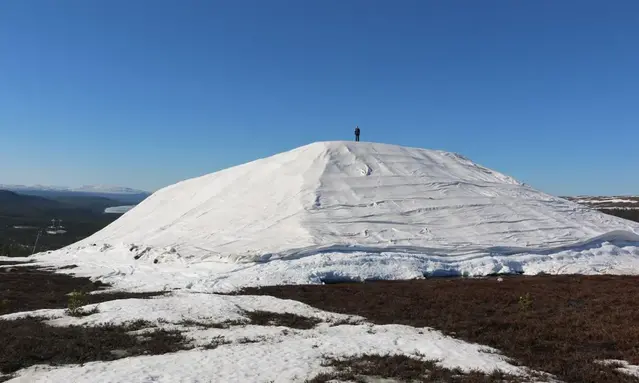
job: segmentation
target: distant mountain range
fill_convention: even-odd
[[[91,215],[102,215],[107,208],[120,205],[120,201],[90,195],[45,197],[17,193],[12,191],[0,190],[0,215],[7,216],[36,217],[48,216],[57,217],[61,216],[68,217],[85,217]]]
[[[59,186],[33,185],[0,185],[0,190],[7,190],[21,194],[48,198],[69,197],[101,197],[116,201],[121,205],[125,205],[136,204],[148,197],[151,193],[141,190],[125,187],[102,185],[88,185],[75,188]]]
[[[125,187],[105,185],[86,185],[76,188],[60,186],[38,185],[4,185],[0,184],[0,189],[15,191],[38,191],[61,192],[80,192],[89,193],[112,194],[152,194],[143,190],[142,190]]]

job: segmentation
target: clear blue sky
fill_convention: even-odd
[[[316,141],[350,139],[356,123],[362,128],[362,140],[456,151],[481,164],[502,171],[547,192],[558,194],[639,194],[639,1],[613,1],[337,0],[230,0],[226,1],[76,0],[5,0],[0,2],[0,183],[75,185],[112,184],[153,190],[175,182]]]

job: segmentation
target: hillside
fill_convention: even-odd
[[[603,213],[634,221],[639,223],[639,197],[635,196],[578,196],[574,197],[564,197],[572,201],[599,211]]]
[[[24,195],[38,196],[53,199],[63,198],[72,199],[76,198],[80,199],[101,198],[118,201],[114,206],[126,204],[137,204],[152,194],[145,191],[123,187],[112,187],[100,185],[90,185],[77,188],[73,188],[58,186],[52,186],[36,185],[32,186],[18,185],[0,185],[0,190],[6,190],[15,192]]]
[[[86,185],[79,187],[52,186],[46,185],[20,185],[0,184],[0,189],[15,191],[27,191],[60,192],[92,193],[109,194],[151,194],[142,190],[125,187],[105,185]]]
[[[0,190],[0,215],[13,216],[34,216],[52,213],[58,211],[64,211],[68,212],[73,209],[73,207],[62,202],[36,196],[23,195],[13,192],[5,190]]]
[[[569,196],[565,198],[575,202],[598,209],[612,209],[635,210],[639,210],[639,197],[635,196]]]
[[[103,214],[106,208],[119,205],[121,202],[105,198],[88,196],[61,196],[50,198],[21,194],[0,189],[0,255],[31,255],[37,238],[37,250],[55,250],[83,239],[101,229],[117,218],[117,214],[107,215]],[[47,235],[44,229],[51,225],[51,219],[62,220],[65,228],[65,233],[56,235]],[[44,234],[38,238],[38,232]]]
[[[69,206],[73,206],[77,208],[85,209],[98,214],[103,213],[108,208],[121,205],[122,201],[104,197],[85,195],[64,195],[62,196],[57,196],[51,197],[51,199]]]
[[[79,196],[56,196],[49,198],[25,194],[20,194],[15,192],[4,190],[0,190],[0,215],[10,216],[31,217],[37,217],[49,215],[65,215],[74,214],[83,215],[93,213],[102,213],[106,208],[121,205],[123,202],[107,198],[83,195]]]
[[[460,274],[479,275],[502,272],[597,272],[630,267],[639,256],[639,225],[586,208],[569,201],[543,193],[508,176],[481,166],[459,155],[446,152],[373,143],[321,142],[175,184],[157,192],[103,230],[55,255],[60,258],[86,255],[94,261],[105,256],[103,267],[111,269],[119,262],[128,268],[152,262],[179,267],[204,261],[231,262],[228,266],[216,266],[233,273],[239,266],[232,263],[260,262],[265,270],[259,277],[263,283],[302,282],[337,279],[394,279],[425,275]],[[240,273],[224,277],[224,283],[255,283],[256,275],[247,276]],[[207,286],[219,277],[211,275],[200,281]],[[104,250],[96,254],[92,245]],[[291,261],[279,264],[273,260]]]

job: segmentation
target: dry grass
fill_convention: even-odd
[[[49,326],[40,319],[34,317],[15,320],[0,320],[0,338],[4,342],[0,352],[0,373],[10,373],[35,364],[50,364],[54,365],[102,360],[111,360],[133,355],[160,354],[190,348],[180,332],[155,329],[142,337],[130,334],[131,331],[153,327],[150,323],[139,321],[120,326],[108,325],[93,327],[72,326],[68,327]],[[68,313],[75,316],[91,315],[95,311],[84,311],[81,306],[117,299],[146,298],[162,294],[161,292],[143,293],[104,293],[93,295],[87,293],[109,287],[104,284],[66,274],[58,274],[36,267],[22,266],[0,273],[0,314],[29,311],[39,309],[66,308]],[[181,325],[208,328],[228,328],[232,326],[251,324],[269,326],[275,325],[301,329],[307,329],[315,326],[319,320],[286,313],[278,313],[263,311],[244,312],[250,321],[228,321],[221,323],[205,320],[184,320]],[[213,339],[205,348],[215,348],[228,342],[221,337]],[[245,342],[258,341],[246,338]]]
[[[243,293],[272,295],[280,298],[297,300],[324,310],[362,316],[378,324],[404,324],[419,327],[433,327],[461,339],[495,347],[525,366],[550,373],[567,382],[585,382],[612,383],[639,382],[638,378],[619,373],[610,366],[602,366],[594,361],[604,359],[622,359],[635,364],[639,362],[639,306],[634,303],[639,294],[639,278],[615,276],[538,276],[534,277],[505,277],[502,283],[495,278],[479,279],[435,279],[416,281],[380,282],[306,286],[278,286],[247,289]]]
[[[477,371],[465,372],[459,369],[448,369],[438,366],[435,361],[424,361],[415,359],[402,355],[374,355],[368,354],[362,356],[344,359],[327,359],[322,365],[333,368],[334,372],[321,374],[306,382],[311,383],[321,383],[335,381],[350,381],[368,383],[371,377],[393,379],[403,382],[426,382],[439,383],[444,382],[467,383],[481,383],[524,382],[521,378],[496,371],[490,374]]]
[[[397,323],[420,327],[433,327],[461,339],[495,347],[518,363],[537,370],[548,372],[567,382],[639,382],[638,378],[619,373],[611,366],[605,366],[595,362],[604,359],[622,359],[634,364],[639,363],[639,306],[633,304],[639,293],[639,277],[538,276],[534,277],[505,277],[502,283],[495,278],[477,279],[448,278],[413,281],[359,283],[301,286],[277,286],[246,290],[241,293],[268,295],[300,301],[324,310],[365,317],[377,324]],[[128,332],[149,325],[141,321],[124,326],[80,327],[50,327],[35,318],[0,322],[0,336],[4,346],[0,351],[0,371],[9,372],[37,363],[61,364],[114,359],[130,355],[165,353],[188,347],[178,332],[155,331],[143,339]],[[0,274],[0,314],[46,308],[66,308],[70,292],[76,290],[90,292],[107,286],[88,279],[53,273],[28,266]],[[362,358],[327,362],[336,369],[336,373],[319,376],[316,380],[362,375],[414,379],[418,381],[475,382],[514,381],[501,375],[466,374],[437,368],[433,363],[398,357],[369,355]],[[300,329],[313,328],[319,321],[290,314],[257,311],[246,313],[251,323],[259,325],[278,325]],[[160,293],[138,294],[119,293],[113,294],[86,295],[89,304],[115,299],[149,297]],[[245,322],[216,324],[195,322],[189,325],[224,328]],[[210,347],[214,349],[225,342],[221,338],[212,340]]]
[[[98,360],[113,360],[132,355],[153,354],[160,354],[177,351],[187,347],[184,337],[178,332],[156,329],[141,337],[128,333],[153,325],[140,321],[122,326],[108,325],[93,327],[82,327],[78,326],[62,327],[50,326],[35,318],[26,318],[15,320],[0,320],[0,338],[4,342],[0,350],[0,372],[8,374],[29,366],[37,364],[57,365],[75,363],[82,363]]]
[[[241,326],[250,324],[260,326],[280,326],[298,329],[310,329],[316,326],[321,320],[314,318],[309,318],[290,313],[281,313],[257,310],[258,311],[246,311],[242,313],[248,318],[248,321],[244,320],[231,320],[220,322],[213,321],[206,318],[194,319],[184,319],[176,324],[189,327],[227,329],[236,326]]]
[[[313,329],[321,320],[314,318],[305,317],[290,313],[280,313],[264,311],[252,311],[244,313],[249,319],[253,325],[266,326],[282,326],[297,329]]]
[[[187,327],[196,327],[204,329],[209,329],[213,328],[220,329],[227,329],[233,326],[245,325],[246,323],[242,321],[232,321],[216,322],[212,320],[205,318],[199,319],[184,319],[176,324]]]
[[[2,343],[0,350],[0,372],[7,374],[35,364],[56,364],[81,363],[97,360],[112,360],[131,355],[152,354],[160,354],[188,348],[184,338],[179,332],[156,329],[141,337],[128,333],[143,328],[152,327],[150,323],[139,321],[120,326],[106,325],[95,327],[56,327],[46,325],[40,318],[25,318],[14,320],[0,320],[0,339]],[[79,278],[64,274],[58,274],[30,266],[0,273],[0,315],[4,314],[42,309],[65,308],[74,308],[78,314],[89,315],[93,312],[80,310],[80,305],[96,303],[117,299],[138,298],[146,298],[163,294],[159,292],[149,293],[129,293],[123,292],[92,295],[83,293],[98,290],[109,286],[98,282],[93,282],[86,278]],[[73,298],[72,291],[82,291],[80,302]]]
[[[135,293],[121,292],[94,294],[87,293],[105,288],[109,286],[99,282],[93,282],[88,278],[80,278],[65,274],[60,274],[30,266],[20,266],[11,271],[0,272],[0,315],[11,313],[41,309],[67,308],[69,304],[70,294],[76,291],[84,293],[86,299],[82,304],[93,304],[117,299],[140,298],[147,298],[163,294],[163,292]]]

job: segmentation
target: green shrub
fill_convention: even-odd
[[[531,309],[532,305],[532,298],[530,297],[530,293],[526,293],[525,295],[519,297],[519,307],[521,311],[528,311]]]
[[[10,302],[9,299],[4,299],[0,300],[0,312],[7,310]]]
[[[98,312],[97,306],[90,310],[82,309],[87,304],[87,300],[86,293],[80,291],[74,290],[69,296],[67,308],[66,313],[71,316],[78,317],[87,316]]]

